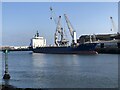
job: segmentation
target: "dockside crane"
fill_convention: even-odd
[[[70,34],[72,38],[72,45],[76,45],[77,43],[76,35],[76,31],[74,30],[72,25],[66,14],[64,14],[65,19],[69,30]]]

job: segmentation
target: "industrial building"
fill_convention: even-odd
[[[79,43],[91,42],[95,42],[98,43],[97,47],[102,47],[100,48],[109,47],[109,48],[112,47],[120,48],[120,33],[116,33],[118,34],[102,34],[94,35],[96,34],[90,35],[84,35],[80,36],[78,40],[76,41]]]

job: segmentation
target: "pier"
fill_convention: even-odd
[[[100,44],[96,47],[95,51],[97,51],[99,55],[100,54],[120,54],[120,47],[116,47],[112,46],[114,47],[109,47],[109,45],[106,46],[104,43],[98,43]],[[4,48],[0,50],[1,51],[5,53],[5,52],[7,49],[9,53],[10,52],[13,51],[11,52],[16,51],[32,51],[32,48],[28,47],[29,48],[22,48],[16,49],[6,48],[8,49]]]
[[[0,51],[5,52],[7,50],[9,51],[7,52],[12,51],[33,51],[31,50],[33,49],[28,46],[24,46],[20,47],[22,46],[17,46],[17,48],[12,46],[4,46],[0,48]]]

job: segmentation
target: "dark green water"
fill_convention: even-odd
[[[107,54],[89,55],[69,55],[49,54],[43,54],[37,53],[39,54],[28,52],[10,52],[8,55],[9,71],[11,78],[8,82],[8,84],[12,85],[19,88],[117,88],[118,86],[118,55]],[[2,54],[2,72],[4,72],[4,54]],[[3,79],[1,83],[3,83],[4,85],[5,81]]]

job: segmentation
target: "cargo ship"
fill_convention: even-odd
[[[38,31],[34,38],[31,39],[31,44],[32,50],[34,53],[38,53],[53,54],[97,54],[96,50],[95,52],[95,48],[97,44],[98,43],[91,43],[93,42],[89,43],[85,43],[70,45],[61,45],[59,46],[55,45],[51,45],[47,46],[46,43],[46,39],[42,38],[44,37],[39,37],[39,34]]]
[[[86,44],[81,44],[77,46],[73,47],[71,46],[57,47],[53,46],[49,47],[38,47],[34,49],[33,50],[34,53],[40,53],[53,54],[98,54],[96,53],[98,52],[94,51],[96,46],[96,43],[90,43]]]
[[[47,46],[46,43],[46,39],[45,39],[42,37],[40,37],[38,31],[35,35],[31,40],[31,44],[30,46],[31,46],[34,53],[39,53],[54,54],[97,54],[96,50],[95,52],[95,48],[97,44],[98,43],[93,43],[90,39],[90,42],[86,42],[78,43],[76,37],[76,32],[73,28],[66,14],[64,14],[64,15],[69,31],[72,38],[71,44],[69,46],[69,41],[66,39],[64,34],[65,30],[62,27],[60,23],[61,17],[60,15],[58,18],[56,30],[54,36],[54,45],[51,45]]]

